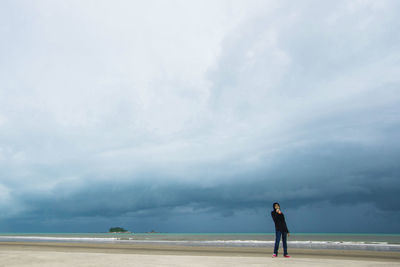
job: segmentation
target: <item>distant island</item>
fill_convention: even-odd
[[[154,230],[152,230],[149,232],[145,232],[148,233],[161,233]]]
[[[109,233],[131,233],[131,232],[121,227],[113,227],[109,229]]]

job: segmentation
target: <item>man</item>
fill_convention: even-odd
[[[271,215],[275,224],[275,230],[276,236],[275,240],[274,253],[272,257],[277,257],[278,253],[279,245],[281,237],[282,235],[282,239],[284,251],[284,257],[286,258],[290,258],[287,251],[287,236],[290,236],[290,234],[286,224],[284,215],[281,210],[280,207],[279,203],[274,203],[273,206],[273,210],[271,213]]]

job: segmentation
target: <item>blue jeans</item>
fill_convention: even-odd
[[[274,254],[278,255],[278,252],[280,240],[280,239],[282,235],[282,240],[284,251],[284,255],[288,255],[287,248],[287,233],[285,232],[276,231],[275,245],[274,248]]]

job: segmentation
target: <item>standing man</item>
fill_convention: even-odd
[[[286,224],[284,215],[280,209],[280,207],[279,203],[274,203],[273,206],[273,210],[271,213],[271,215],[275,224],[276,237],[275,240],[274,253],[272,257],[277,257],[278,253],[279,246],[281,235],[282,239],[284,251],[284,257],[286,258],[290,258],[287,251],[287,236],[290,236],[290,234]]]

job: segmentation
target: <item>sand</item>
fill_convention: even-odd
[[[261,248],[184,247],[180,246],[156,245],[110,244],[59,243],[58,243],[0,242],[0,266],[41,266],[45,267],[78,266],[183,266],[259,266],[352,266],[400,266],[400,252],[347,251],[333,250],[291,249],[292,258],[288,259],[282,257],[272,258],[269,249]]]

